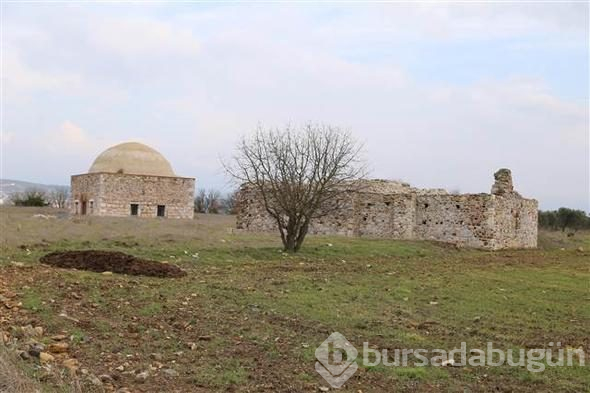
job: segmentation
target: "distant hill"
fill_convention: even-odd
[[[49,185],[29,182],[16,180],[6,179],[0,179],[0,205],[3,204],[9,203],[10,197],[12,194],[23,192],[29,189],[34,189],[42,191],[46,193],[50,193],[54,191],[59,188],[65,187],[61,185]],[[69,186],[64,186],[66,187],[69,189]]]

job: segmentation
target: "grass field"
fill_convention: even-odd
[[[570,238],[560,233],[540,233],[538,250],[485,251],[463,250],[435,243],[310,236],[298,255],[282,254],[278,237],[271,234],[248,234],[231,231],[235,220],[229,216],[200,215],[193,221],[126,218],[45,219],[32,217],[36,213],[57,214],[48,209],[2,208],[1,219],[0,289],[15,291],[23,305],[0,328],[8,331],[10,324],[41,324],[50,335],[64,333],[70,336],[70,353],[87,372],[76,377],[84,390],[99,391],[125,387],[132,391],[158,392],[257,391],[287,392],[316,391],[329,385],[315,372],[315,348],[337,330],[360,350],[364,342],[377,349],[455,349],[464,341],[469,348],[485,348],[488,341],[496,348],[547,348],[550,342],[590,352],[590,233],[579,233]],[[349,392],[423,391],[428,392],[590,392],[590,367],[549,367],[538,374],[521,367],[407,367],[363,366],[359,360],[359,369],[341,390]],[[79,249],[117,250],[150,259],[174,263],[189,272],[183,279],[166,279],[104,274],[52,268],[37,263],[46,252]],[[27,366],[31,376],[40,377],[46,371],[29,362]],[[60,390],[50,377],[41,383],[49,391]],[[92,376],[112,376],[106,383],[91,384]],[[149,375],[144,381],[136,376],[145,370]]]

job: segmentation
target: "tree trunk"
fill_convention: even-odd
[[[305,220],[303,224],[299,230],[297,235],[295,247],[295,252],[296,252],[300,249],[307,234],[309,227],[309,220]]]
[[[294,218],[290,218],[287,224],[286,233],[283,242],[285,252],[293,253],[297,252],[300,248],[302,244],[304,238],[307,231],[307,221],[301,223],[300,219]]]

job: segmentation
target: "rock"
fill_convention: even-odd
[[[15,267],[21,268],[25,267],[25,264],[22,262],[11,261],[11,265]]]
[[[170,377],[178,377],[179,375],[179,374],[176,370],[172,369],[165,369],[161,371],[167,376]]]
[[[122,365],[119,366],[114,369],[121,372],[123,372],[125,369],[126,368]]]
[[[162,361],[163,357],[160,353],[151,353],[150,356],[150,358],[156,361]]]
[[[77,371],[79,368],[79,364],[78,360],[71,358],[63,361],[63,365],[70,373],[70,375],[74,375]]]
[[[10,338],[8,334],[9,333],[4,332],[0,332],[0,343],[4,344],[8,344],[9,340],[10,342]]]
[[[19,357],[23,360],[27,360],[30,359],[30,355],[31,356],[28,352],[24,351],[18,351],[17,353]]]
[[[324,386],[320,387],[319,386],[319,390],[322,392],[328,392],[330,389],[327,387],[322,387]]]
[[[108,383],[112,384],[114,381],[114,380],[110,375],[106,374],[103,374],[98,377],[103,383]]]
[[[580,247],[577,248],[577,251],[580,252],[584,252],[584,248],[580,246]]]
[[[47,348],[49,352],[56,354],[60,353],[64,353],[68,351],[69,347],[68,343],[62,342],[57,342],[59,343],[55,343],[49,344],[48,348]]]
[[[66,339],[67,339],[67,335],[63,334],[58,334],[60,335],[55,335],[51,337],[52,340],[57,341],[62,341]]]
[[[136,381],[141,382],[142,382],[146,381],[149,376],[149,372],[147,371],[143,371],[145,372],[137,373],[135,377]]]
[[[40,352],[39,357],[40,361],[42,364],[52,362],[56,359],[52,356],[52,355],[46,352]]]
[[[106,271],[101,273],[104,275],[113,275],[113,272],[109,271]]]
[[[27,338],[36,337],[42,337],[43,335],[43,328],[41,327],[34,327],[31,325],[25,325],[27,326],[22,326],[19,332],[17,329],[17,335],[21,337]]]
[[[95,386],[99,387],[103,385],[103,382],[98,378],[94,375],[93,376],[92,374],[88,376],[88,380]]]
[[[476,316],[473,320],[473,322],[478,322],[482,319],[481,318],[480,316]]]
[[[45,350],[45,346],[42,344],[36,343],[31,345],[28,351],[29,355],[36,357],[39,357],[41,352],[42,352]]]

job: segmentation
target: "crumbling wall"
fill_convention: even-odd
[[[330,212],[328,215],[312,220],[309,232],[313,234],[332,235],[354,236],[356,225],[355,213],[356,209],[356,204],[358,199],[356,194],[348,192],[344,192],[338,199],[327,206]]]
[[[495,182],[492,187],[491,192],[494,197],[494,249],[513,248],[535,248],[537,244],[538,218],[538,204],[536,200],[522,198],[514,189],[511,170],[503,168],[494,173]]]
[[[277,231],[277,223],[268,213],[265,209],[262,199],[254,189],[246,186],[242,186],[237,197],[237,207],[238,213],[236,219],[236,228],[256,232]]]
[[[409,193],[391,194],[362,193],[357,196],[357,202],[354,214],[356,215],[356,227],[353,233],[358,236],[365,236],[387,238],[412,239],[414,235],[415,208],[416,194]]]
[[[311,224],[310,233],[319,234],[399,239],[415,239],[448,242],[459,246],[488,249],[521,248],[537,247],[537,200],[523,198],[514,190],[510,169],[501,169],[494,174],[495,182],[492,188],[492,194],[450,194],[443,190],[420,190],[403,183],[379,180],[367,181],[362,191],[344,192],[338,202],[340,208],[326,216],[315,220]],[[247,186],[240,191],[237,224],[238,228],[253,231],[276,231],[276,223],[267,213],[258,194]]]
[[[416,201],[416,211],[415,232],[416,238],[421,239],[448,242],[461,246],[479,248],[493,248],[494,240],[493,222],[494,214],[492,196],[488,194],[475,194],[453,195],[448,194],[444,195],[420,195]]]
[[[495,240],[494,249],[514,248],[534,248],[537,246],[538,214],[538,204],[536,200],[525,199],[515,195],[508,195],[504,196],[495,196],[494,222]]]

